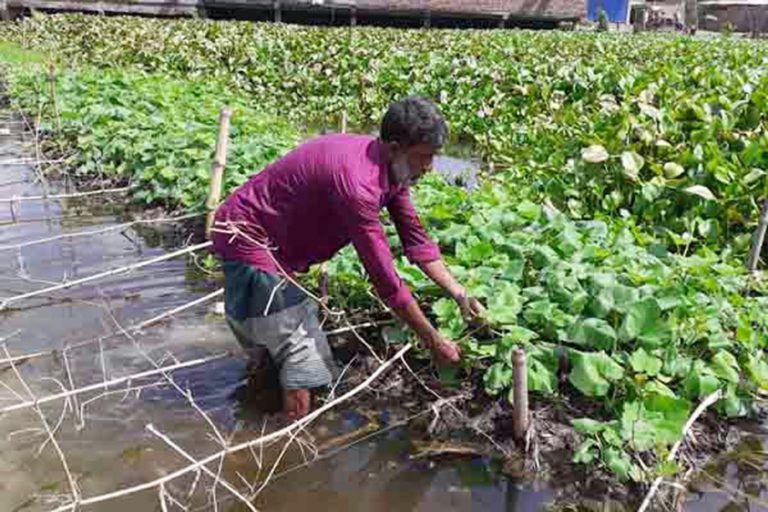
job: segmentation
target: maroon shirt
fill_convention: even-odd
[[[303,144],[252,177],[234,192],[219,208],[216,215],[216,221],[236,223],[248,236],[272,247],[272,252],[244,238],[221,233],[213,233],[214,250],[224,259],[244,261],[266,272],[279,273],[276,261],[288,273],[308,271],[309,266],[329,259],[351,241],[380,297],[389,307],[398,308],[407,305],[412,299],[411,293],[396,272],[391,252],[379,215],[380,210],[386,206],[396,227],[407,258],[413,263],[434,261],[440,258],[439,248],[427,235],[412,205],[408,185],[390,185],[381,141],[371,136],[338,134],[318,137]]]

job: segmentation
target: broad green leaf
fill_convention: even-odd
[[[630,364],[635,372],[642,373],[652,377],[657,375],[661,369],[662,365],[662,360],[649,354],[641,347],[634,352],[630,358]]]
[[[509,283],[505,283],[495,296],[489,298],[486,316],[487,320],[495,324],[505,326],[513,326],[517,324],[517,317],[522,308],[522,301],[519,288]]]
[[[590,353],[572,351],[571,358],[573,365],[568,379],[579,391],[588,396],[605,396],[610,388],[610,384],[622,378],[624,374],[623,368],[604,352]]]
[[[603,146],[599,145],[593,145],[586,148],[582,149],[581,155],[583,160],[589,163],[599,163],[604,162],[609,159],[609,154]]]
[[[663,167],[665,178],[670,179],[674,179],[680,176],[685,173],[685,169],[680,165],[674,162],[666,162]]]
[[[511,367],[503,363],[496,363],[487,369],[484,378],[485,390],[490,395],[497,395],[511,384],[513,375],[513,371]]]
[[[575,431],[582,434],[596,434],[604,430],[607,426],[602,422],[598,421],[588,418],[579,418],[571,421]]]
[[[711,191],[710,189],[704,186],[700,185],[694,185],[683,189],[686,193],[700,197],[706,200],[716,201],[715,195]]]
[[[621,156],[621,160],[624,172],[627,177],[633,180],[637,180],[639,177],[639,172],[643,167],[645,162],[642,156],[633,151],[624,151]]]
[[[627,453],[618,449],[610,447],[603,452],[603,459],[608,469],[621,480],[627,480],[630,476],[630,471],[632,467],[631,459]]]
[[[739,383],[739,368],[738,363],[735,358],[731,353],[721,350],[714,355],[711,361],[711,366],[715,374],[719,377],[732,383]]]
[[[587,318],[575,324],[570,333],[571,338],[574,343],[590,348],[603,349],[609,350],[614,348],[617,340],[617,335],[613,328],[605,320],[594,318]]]
[[[589,464],[598,458],[597,443],[592,439],[588,439],[581,443],[574,453],[573,460],[574,463]]]
[[[757,386],[763,390],[768,390],[768,366],[762,353],[758,353],[757,355],[749,354],[745,367],[752,380]]]
[[[530,391],[542,392],[548,394],[554,393],[557,388],[557,376],[554,369],[550,368],[542,362],[535,358],[529,357],[527,363],[527,369],[528,387]]]

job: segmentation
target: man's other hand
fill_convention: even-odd
[[[458,345],[452,341],[444,340],[439,340],[431,344],[430,348],[435,362],[443,364],[452,365],[458,364],[461,358],[461,351]]]

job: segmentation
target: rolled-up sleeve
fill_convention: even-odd
[[[403,187],[389,201],[387,208],[395,225],[407,259],[412,263],[425,263],[440,259],[441,255],[439,247],[427,234],[415,210],[410,197],[410,191],[408,187]]]
[[[395,309],[401,309],[409,304],[413,299],[411,292],[396,272],[390,248],[378,215],[378,206],[375,202],[357,198],[346,201],[346,226],[353,245],[359,256],[379,296],[388,307]]]

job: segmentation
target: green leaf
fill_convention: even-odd
[[[588,418],[580,418],[572,420],[572,424],[576,432],[589,435],[596,434],[603,431],[607,426],[602,422],[598,421]]]
[[[519,288],[511,283],[504,283],[500,288],[497,294],[489,299],[486,317],[491,323],[504,326],[517,324],[517,317],[522,308],[522,301]]]
[[[603,453],[603,459],[607,468],[621,480],[627,480],[630,475],[630,471],[632,467],[631,459],[627,453],[621,450],[609,446]]]
[[[581,443],[574,453],[573,460],[574,463],[589,464],[598,458],[597,443],[592,439],[588,439]]]
[[[715,195],[711,191],[710,189],[704,186],[700,185],[693,185],[682,190],[689,194],[698,196],[706,200],[715,201],[716,199]]]
[[[646,345],[652,348],[661,346],[669,334],[669,328],[661,317],[661,309],[657,300],[653,297],[647,297],[634,303],[629,307],[619,330],[619,340],[626,342],[638,339]]]
[[[762,390],[768,390],[768,364],[766,362],[762,353],[755,354],[757,355],[750,354],[747,356],[747,360],[745,367],[752,381]]]
[[[621,160],[625,175],[632,180],[637,180],[639,177],[639,172],[643,167],[645,162],[642,156],[633,151],[624,151],[621,156]]]
[[[523,200],[517,207],[518,214],[525,219],[530,221],[535,220],[539,218],[541,214],[541,207],[538,205],[528,200]]]
[[[634,352],[630,358],[630,363],[634,371],[638,373],[642,373],[652,377],[657,375],[661,369],[662,365],[661,359],[648,354],[643,348],[639,348]]]
[[[511,384],[513,375],[513,369],[504,363],[496,363],[489,367],[484,376],[484,381],[486,393],[493,396],[497,395]]]
[[[610,388],[610,384],[622,378],[624,374],[623,368],[604,352],[590,353],[575,351],[571,351],[572,369],[569,376],[569,381],[582,393],[587,396],[605,396]]]
[[[534,358],[528,358],[527,370],[528,386],[529,390],[549,394],[554,393],[557,387],[557,376],[554,370],[539,360]]]
[[[685,169],[680,165],[674,162],[666,162],[663,167],[665,178],[670,179],[674,179],[680,176],[685,173]]]
[[[609,350],[614,348],[617,340],[617,336],[614,330],[606,321],[596,318],[587,318],[575,324],[570,333],[571,340],[575,343],[586,347]]]
[[[721,350],[714,355],[711,361],[711,366],[715,374],[722,379],[723,379],[732,383],[739,383],[739,368],[738,363],[735,358],[731,353]]]
[[[599,163],[604,162],[609,159],[609,154],[603,146],[599,145],[593,145],[586,148],[582,149],[581,155],[583,160],[590,163]]]

